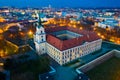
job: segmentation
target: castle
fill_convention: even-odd
[[[34,41],[36,50],[39,55],[46,54],[47,54],[51,57],[57,62],[61,65],[65,64],[76,59],[101,49],[102,39],[100,39],[96,33],[88,31],[82,30],[76,28],[68,27],[60,27],[48,28],[44,28],[41,23],[41,21],[39,17],[39,14],[38,16],[38,20],[36,24],[37,24],[36,27],[36,32],[34,36]]]

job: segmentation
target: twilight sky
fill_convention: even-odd
[[[0,0],[0,7],[5,6],[9,6],[24,7],[28,7],[26,6],[33,7],[44,7],[49,5],[49,4],[53,7],[120,7],[120,0]]]

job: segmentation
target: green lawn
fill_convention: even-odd
[[[18,48],[17,46],[8,41],[4,40],[0,40],[0,55],[1,57],[10,55],[17,54]]]
[[[120,58],[112,57],[114,58],[112,58],[97,66],[91,70],[86,73],[89,77],[90,79],[91,80],[120,80]]]

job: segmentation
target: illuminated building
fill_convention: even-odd
[[[96,33],[88,31],[81,30],[76,28],[68,27],[61,27],[47,28],[43,28],[39,20],[37,24],[39,24],[36,28],[36,32],[34,36],[34,39],[36,50],[40,56],[42,54],[46,54],[46,53],[51,57],[57,62],[61,65],[65,64],[76,59],[91,53],[96,51],[100,49],[101,49],[102,38],[101,40]]]
[[[118,25],[120,28],[120,19]]]
[[[1,17],[0,18],[0,22],[5,22],[5,19]]]
[[[98,26],[104,28],[106,28],[106,26],[111,29],[112,29],[116,26],[119,26],[119,21],[110,19],[108,19],[103,22],[98,22]]]
[[[42,27],[40,18],[38,18],[38,22],[36,23],[37,27],[36,28],[36,32],[34,36],[34,40],[36,49],[39,54],[43,54],[46,53],[46,35],[43,27]],[[39,17],[38,13],[37,16],[38,17]]]

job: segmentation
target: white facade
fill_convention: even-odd
[[[89,42],[87,42],[82,45],[71,48],[63,51],[61,51],[56,48],[48,43],[46,43],[47,53],[50,57],[51,57],[57,62],[61,65],[62,65],[76,59],[91,53],[96,51],[100,49],[101,49],[102,39],[100,39],[95,41]]]
[[[106,24],[100,23],[98,23],[98,27],[105,28],[106,28],[106,26],[111,29],[112,29],[112,26]]]
[[[46,42],[46,35],[43,27],[42,26],[38,26],[40,27],[37,27],[37,30],[35,36],[34,34],[34,39],[36,50],[39,55],[47,53],[50,57],[51,57],[57,62],[61,65],[62,65],[76,59],[91,53],[96,51],[100,49],[101,49],[102,39],[99,39],[91,42],[87,42],[79,46],[74,47],[66,50],[61,51],[56,48],[50,44]]]
[[[91,42],[87,42],[79,46],[74,47],[66,50],[61,51],[50,44],[46,42],[46,35],[43,27],[42,26],[38,26],[40,27],[37,27],[37,30],[35,36],[34,34],[34,39],[36,50],[39,55],[47,53],[50,57],[51,57],[57,62],[61,65],[62,65],[76,59],[91,53],[100,49],[101,49],[102,39],[99,39]]]
[[[69,49],[61,51],[55,47],[50,44],[46,42],[46,35],[45,31],[40,22],[39,20],[37,23],[36,32],[34,36],[34,41],[36,50],[39,55],[47,53],[50,57],[51,57],[57,62],[61,65],[62,65],[76,59],[91,53],[100,49],[101,49],[102,39],[100,39],[90,42],[86,42],[83,44]],[[81,35],[80,35],[73,33],[73,36],[83,36]],[[68,33],[71,34],[71,32]]]
[[[99,23],[94,25],[96,26],[97,24],[97,26],[102,28],[106,28],[106,26],[111,29],[112,29],[116,26],[119,26],[119,21],[112,19],[108,19],[103,22],[97,22]]]
[[[46,53],[46,35],[43,27],[42,26],[38,26],[36,30],[36,32],[34,36],[34,41],[37,53],[39,54],[43,54]]]

